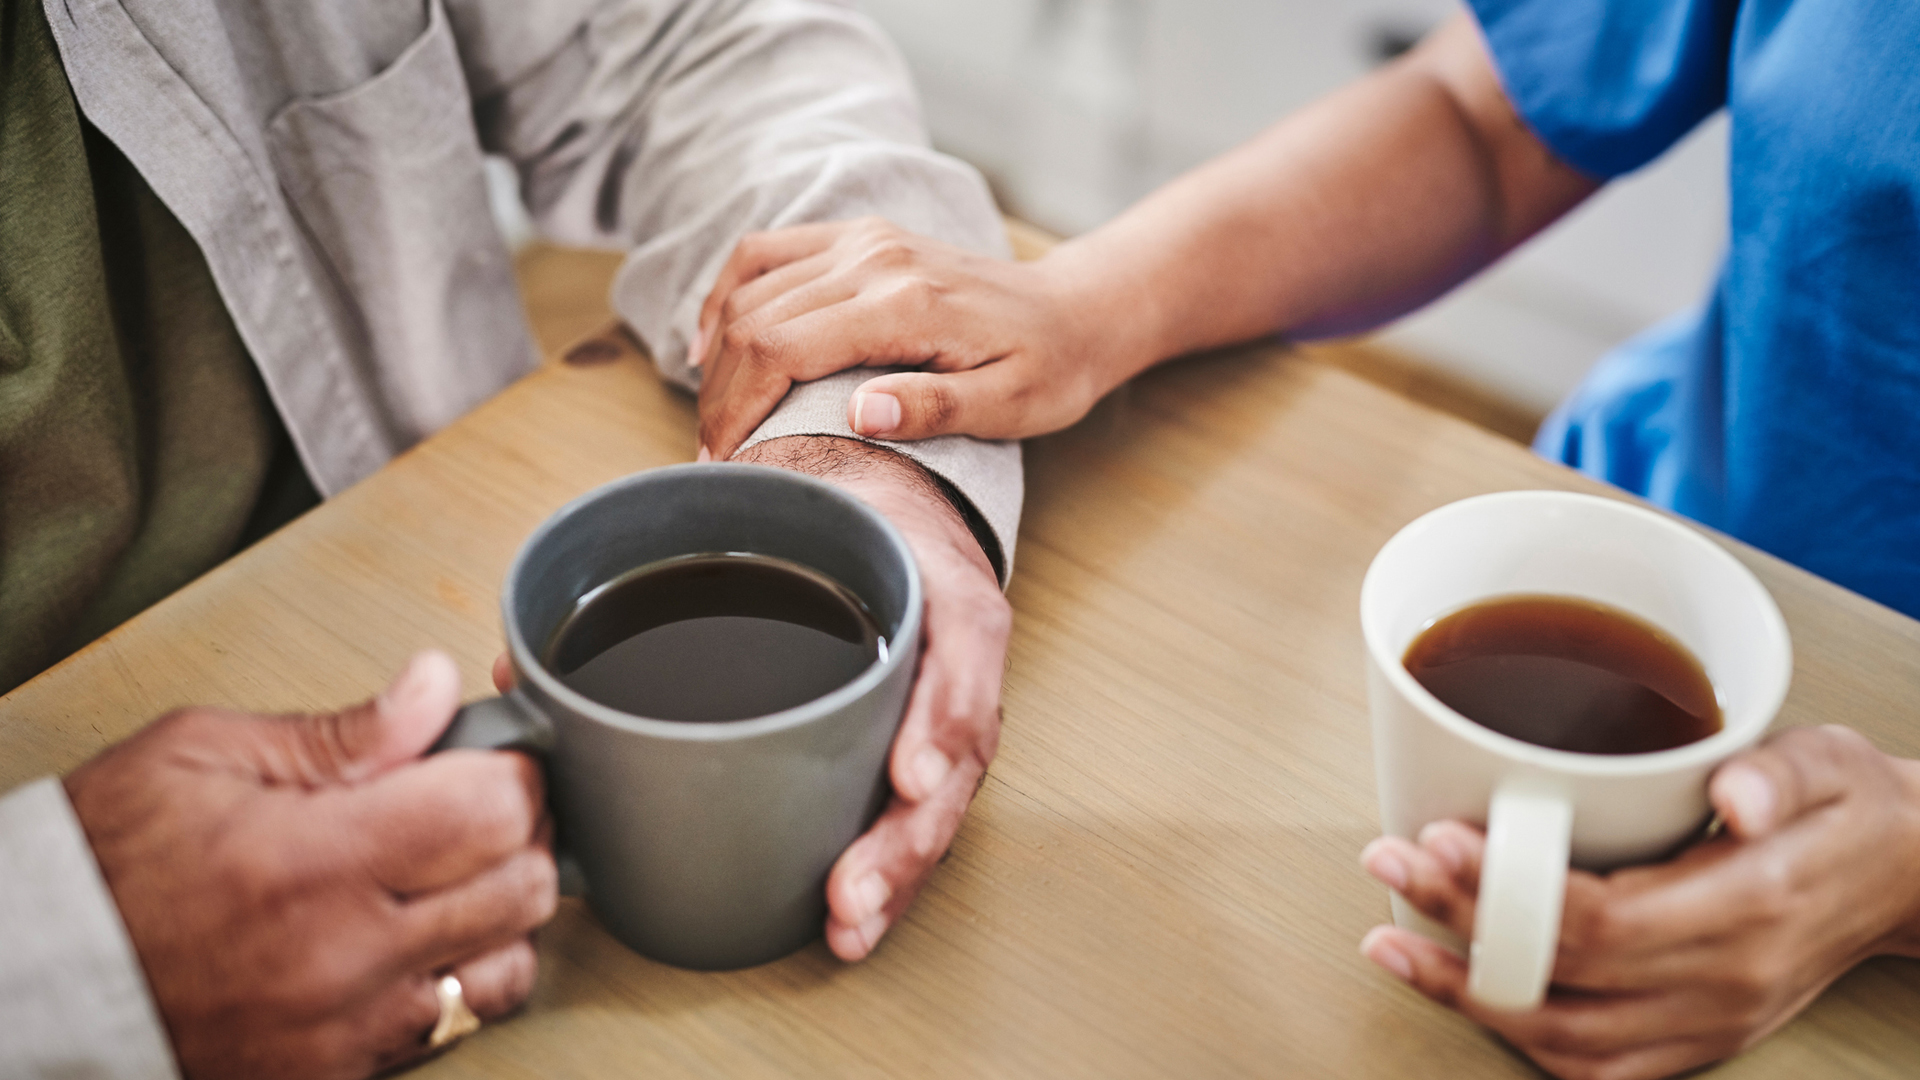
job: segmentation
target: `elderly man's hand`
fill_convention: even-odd
[[[1551,1073],[1569,1080],[1628,1080],[1666,1076],[1736,1054],[1781,1026],[1855,963],[1879,953],[1920,955],[1920,763],[1884,756],[1850,728],[1792,729],[1718,769],[1708,790],[1727,832],[1663,864],[1628,868],[1603,876],[1574,871],[1569,877],[1559,950],[1547,1002],[1531,1012],[1500,1012],[1466,998],[1466,965],[1457,955],[1410,931],[1378,926],[1361,944],[1367,956],[1428,995],[1493,1029]],[[1478,829],[1443,821],[1423,830],[1417,844],[1396,838],[1377,839],[1362,855],[1366,868],[1430,917],[1470,938],[1483,840]]]
[[[827,942],[846,961],[864,958],[905,910],[947,850],[997,748],[1000,723],[999,695],[1012,616],[986,556],[958,513],[920,467],[899,454],[844,438],[792,437],[757,444],[736,459],[814,474],[852,492],[885,514],[905,536],[919,565],[926,599],[921,660],[914,687],[889,759],[893,795],[875,824],[840,857],[829,876]]]
[[[448,970],[460,977],[469,1005],[483,1020],[502,1016],[531,991],[536,959],[527,935],[554,911],[556,879],[539,769],[522,755],[461,750],[421,759],[459,704],[459,677],[450,658],[423,652],[376,700],[332,716],[260,716],[213,709],[182,709],[100,755],[67,777],[65,787],[123,917],[184,1074],[197,1080],[264,1077],[354,1080],[420,1056],[439,1012],[433,982]]]

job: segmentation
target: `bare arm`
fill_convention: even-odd
[[[983,257],[875,221],[815,225],[749,236],[723,271],[702,313],[702,357],[711,367],[702,396],[703,442],[719,454],[736,444],[793,384],[859,365],[917,364],[925,371],[884,375],[863,383],[849,405],[849,422],[860,434],[912,439],[953,432],[1004,439],[1043,433],[1070,424],[1113,386],[1168,357],[1276,332],[1301,337],[1357,331],[1415,308],[1475,272],[1579,203],[1599,185],[1556,158],[1515,115],[1472,20],[1463,13],[1393,64],[1278,123],[1266,133],[1171,183],[1108,224],[1027,265]]]
[[[1418,307],[1493,261],[1585,199],[1598,185],[1553,156],[1514,113],[1471,18],[1462,13],[1397,62],[1283,120],[1253,140],[1169,183],[1102,229],[1062,246],[1048,258],[1061,273],[1081,280],[1102,325],[1120,328],[1139,364],[1274,332],[1304,337],[1360,331]]]

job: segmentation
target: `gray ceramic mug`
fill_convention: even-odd
[[[528,537],[508,573],[502,595],[505,632],[518,683],[512,693],[462,708],[435,750],[460,747],[525,749],[544,759],[563,863],[577,865],[588,904],[617,938],[644,955],[678,966],[711,970],[747,967],[782,957],[821,935],[826,911],[824,884],[833,862],[875,817],[889,792],[886,759],[907,700],[919,652],[922,594],[915,562],[903,536],[878,512],[827,483],[786,470],[737,464],[687,464],[635,474],[592,491],[560,510]],[[585,697],[560,682],[542,663],[541,651],[579,599],[597,586],[639,566],[677,555],[743,551],[785,559],[825,573],[859,595],[874,616],[889,648],[856,679],[821,698],[776,714],[728,722],[674,722],[629,715]]]

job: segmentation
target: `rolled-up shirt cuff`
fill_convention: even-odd
[[[58,779],[45,777],[0,798],[0,1076],[44,1080],[76,1076],[97,1080],[151,1080],[178,1077],[170,1045],[131,941],[80,824]]]
[[[975,524],[975,533],[1005,588],[1012,571],[1015,542],[1024,493],[1020,444],[1012,441],[990,441],[961,436],[944,436],[909,442],[883,441],[856,435],[847,422],[847,404],[855,388],[889,369],[857,368],[793,387],[772,415],[745,442],[741,449],[773,439],[794,436],[829,436],[853,439],[899,452],[934,474],[970,503],[987,535]]]

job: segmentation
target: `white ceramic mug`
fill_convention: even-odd
[[[1507,1009],[1532,1008],[1544,998],[1557,946],[1567,867],[1599,870],[1661,858],[1698,833],[1710,816],[1705,783],[1717,764],[1760,739],[1785,698],[1792,667],[1789,635],[1773,598],[1742,564],[1699,532],[1665,515],[1620,501],[1566,492],[1520,491],[1474,497],[1436,509],[1403,528],[1376,554],[1361,589],[1361,621],[1366,644],[1375,759],[1384,833],[1411,838],[1429,822],[1451,818],[1488,826],[1470,960],[1469,994],[1484,1004]],[[1720,701],[1724,727],[1704,740],[1654,753],[1602,756],[1545,748],[1481,727],[1440,702],[1409,674],[1402,659],[1415,638],[1435,620],[1481,600],[1512,594],[1550,594],[1590,599],[1624,610],[1663,629],[1700,659]],[[1393,896],[1395,922],[1458,947],[1457,939]]]

